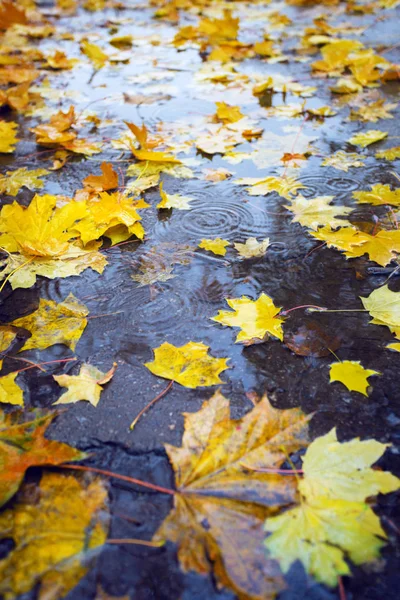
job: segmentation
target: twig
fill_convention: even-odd
[[[133,430],[142,415],[154,404],[169,392],[169,391],[172,387],[174,380],[170,381],[166,388],[160,392],[157,396],[142,409],[132,422],[129,429]]]
[[[109,539],[105,542],[108,544],[135,544],[149,547],[153,547],[155,548],[162,547],[165,543],[164,539],[158,542],[153,542],[144,540],[140,540],[135,538],[127,538],[125,539]]]
[[[114,478],[148,488],[165,494],[174,495],[176,491],[166,488],[127,476],[121,475],[110,471],[97,468],[80,465],[74,465],[64,464],[62,465],[58,465],[56,468],[68,469],[84,471],[97,473],[103,475]]]

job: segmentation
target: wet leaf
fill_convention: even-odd
[[[339,338],[328,334],[317,322],[309,321],[300,326],[297,330],[284,334],[284,343],[291,351],[300,356],[325,357],[331,355],[331,351],[334,351],[339,348],[340,344]]]
[[[163,189],[163,184],[161,181],[159,190],[162,200],[157,204],[157,208],[162,209],[171,209],[173,208],[183,210],[191,210],[190,202],[195,198],[188,196],[182,196],[178,194],[167,194]]]
[[[392,119],[393,117],[390,111],[395,110],[398,104],[394,103],[385,103],[384,99],[380,99],[375,102],[362,106],[361,106],[356,110],[352,109],[350,115],[350,120],[358,120],[366,122],[376,122],[380,119]]]
[[[356,391],[368,397],[367,389],[369,385],[368,378],[373,375],[381,375],[380,372],[364,368],[359,361],[346,361],[334,363],[330,365],[330,383],[338,381],[344,384],[349,391]]]
[[[338,151],[332,155],[327,157],[322,161],[321,166],[329,166],[342,171],[348,172],[349,168],[357,167],[363,167],[365,163],[364,164],[364,159],[362,156],[355,153],[349,153],[342,151]]]
[[[265,525],[266,531],[272,533],[265,542],[271,557],[277,558],[283,571],[287,572],[296,560],[300,560],[306,570],[320,582],[333,586],[337,585],[339,575],[349,575],[350,571],[346,558],[358,565],[378,558],[380,549],[385,543],[386,535],[380,524],[379,519],[364,500],[379,493],[389,493],[399,488],[400,480],[390,473],[373,470],[369,467],[382,456],[387,446],[374,440],[361,441],[357,438],[342,444],[337,441],[335,428],[327,435],[317,438],[308,448],[303,460],[304,477],[299,484],[299,490],[303,497],[301,505],[275,517],[268,518]]]
[[[106,191],[117,188],[118,186],[118,174],[113,168],[112,163],[102,162],[100,166],[103,175],[90,175],[83,180],[84,186],[90,187],[99,192]]]
[[[67,297],[63,302],[57,303],[51,300],[40,299],[38,309],[29,315],[17,319],[12,322],[12,326],[24,328],[31,332],[31,336],[25,343],[19,352],[31,349],[44,349],[55,344],[63,344],[74,350],[86,326],[87,322],[86,316],[89,312],[86,306],[82,303],[71,293]]]
[[[12,171],[7,171],[6,175],[0,175],[0,192],[12,196],[16,196],[22,187],[26,187],[31,190],[35,189],[39,189],[43,187],[44,183],[40,177],[47,175],[50,172],[45,169],[41,169],[29,170],[25,167]]]
[[[192,388],[202,387],[215,385],[223,383],[219,376],[221,372],[228,368],[227,363],[229,359],[223,358],[214,358],[208,354],[209,347],[199,342],[189,342],[185,345],[177,347],[166,342],[154,350],[154,361],[144,364],[154,375],[175,381],[185,387]]]
[[[224,102],[216,102],[217,109],[216,114],[218,120],[224,123],[234,123],[238,121],[244,117],[239,106],[233,106],[229,105]]]
[[[12,121],[8,122],[0,120],[0,153],[13,153],[15,149],[16,143],[20,140],[18,140],[16,131],[18,127],[17,123]]]
[[[100,69],[105,66],[109,59],[109,56],[97,45],[92,43],[87,40],[82,40],[81,45],[81,50],[89,59],[92,63],[95,69]]]
[[[349,138],[348,142],[354,145],[358,145],[364,148],[376,142],[380,141],[384,139],[388,136],[388,132],[384,132],[379,130],[371,130],[363,133],[356,134],[350,138]]]
[[[400,188],[392,190],[390,186],[391,185],[373,184],[370,191],[353,192],[353,197],[360,203],[367,203],[373,205],[387,205],[400,206]]]
[[[230,241],[219,238],[213,239],[204,239],[199,243],[198,247],[204,249],[213,253],[217,255],[225,256],[227,251],[225,247],[230,245]]]
[[[35,585],[39,584],[38,599],[57,600],[63,597],[78,583],[88,570],[90,564],[106,541],[109,524],[106,487],[98,478],[89,483],[71,476],[54,473],[45,473],[41,481],[36,502],[32,503],[29,486],[25,486],[14,505],[0,516],[0,537],[13,539],[15,546],[6,557],[0,561],[0,591],[6,600],[13,600],[22,594],[29,592]]]
[[[235,243],[234,246],[237,251],[241,257],[246,258],[260,257],[264,256],[267,250],[270,245],[270,240],[267,238],[259,242],[258,242],[256,238],[248,238],[244,244],[240,243]]]
[[[156,534],[154,540],[168,539],[178,544],[178,558],[184,571],[193,570],[202,574],[213,572],[219,583],[229,587],[241,598],[264,600],[282,589],[283,583],[276,564],[264,555],[262,528],[263,518],[275,511],[278,506],[286,505],[296,498],[296,484],[294,479],[276,474],[257,472],[251,468],[278,468],[286,459],[284,447],[289,454],[307,445],[307,418],[298,410],[275,410],[265,396],[249,413],[239,420],[230,420],[229,401],[217,392],[197,413],[185,413],[185,430],[181,449],[168,445],[166,449],[174,470],[177,492],[174,497],[174,507]]]
[[[317,231],[319,226],[324,226],[329,225],[333,227],[343,224],[343,220],[336,217],[341,216],[345,216],[350,213],[353,209],[342,206],[331,206],[334,196],[321,196],[311,199],[304,198],[301,194],[291,201],[291,205],[284,205],[288,210],[294,214],[293,222],[297,222],[304,226]]]
[[[375,290],[367,297],[360,297],[363,304],[373,318],[371,322],[372,323],[380,325],[385,325],[392,328],[400,328],[400,293],[391,291],[387,285],[385,285]]]
[[[251,196],[267,195],[273,192],[277,192],[282,197],[289,199],[293,196],[297,195],[298,190],[306,187],[292,177],[277,177],[271,176],[264,179],[262,178],[244,178],[236,180],[234,183],[238,185],[250,185],[251,187],[246,190]]]
[[[392,161],[400,158],[400,146],[396,147],[389,148],[385,150],[380,151],[375,154],[375,157],[379,159],[382,158],[386,160]]]
[[[242,328],[235,341],[248,345],[265,341],[271,335],[283,341],[283,335],[282,324],[285,320],[278,316],[282,308],[275,306],[273,300],[263,292],[255,302],[245,296],[241,298],[225,300],[233,311],[221,311],[211,319],[226,326]]]
[[[69,388],[53,405],[74,403],[82,400],[89,401],[95,408],[100,400],[100,396],[103,389],[102,385],[107,383],[112,379],[118,363],[114,363],[113,367],[106,373],[101,371],[92,365],[88,364],[82,365],[79,375],[72,376],[64,374],[57,376],[53,376],[54,379],[60,386]]]
[[[10,373],[4,376],[0,377],[0,403],[7,403],[12,405],[23,406],[24,404],[23,397],[23,393],[22,389],[18,386],[15,380],[18,374],[17,372],[13,373]]]
[[[84,454],[66,444],[46,439],[44,435],[51,422],[56,416],[57,412],[47,413],[41,410],[27,411],[18,410],[5,415],[0,409],[0,462],[2,467],[0,474],[0,506],[4,505],[15,493],[20,485],[27,469],[32,466],[55,465],[77,460],[82,460],[85,456]]]

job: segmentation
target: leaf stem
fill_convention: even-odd
[[[169,391],[172,387],[174,380],[170,381],[166,388],[163,390],[152,400],[141,410],[132,422],[129,429],[133,430],[141,416],[154,404],[169,392]]]
[[[165,494],[174,495],[175,491],[171,489],[166,488],[137,479],[131,477],[118,474],[111,471],[101,469],[82,465],[74,465],[65,464],[59,465],[56,468],[70,469],[97,473],[103,475],[114,478],[148,488]]]
[[[157,548],[161,547],[166,544],[165,543],[164,539],[158,542],[147,541],[134,538],[119,539],[115,538],[117,539],[109,539],[105,542],[108,544],[135,544],[150,547]]]

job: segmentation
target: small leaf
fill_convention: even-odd
[[[258,242],[256,238],[250,237],[252,238],[248,238],[244,244],[240,243],[235,243],[234,247],[242,258],[251,258],[255,257],[259,258],[265,255],[267,249],[270,245],[270,241],[268,237],[260,242]]]
[[[114,374],[118,363],[114,363],[113,367],[106,373],[103,372],[91,365],[87,364],[82,365],[79,375],[73,376],[65,374],[58,376],[53,376],[54,380],[61,386],[69,389],[53,404],[55,405],[73,403],[83,400],[90,402],[95,408],[98,404],[103,387],[99,384],[104,384],[110,381]]]
[[[23,406],[23,393],[22,389],[18,386],[15,380],[19,372],[14,372],[7,375],[0,377],[0,403],[8,403],[12,405]]]
[[[198,247],[204,249],[213,253],[219,255],[225,256],[226,252],[226,246],[230,245],[229,241],[219,238],[213,239],[204,239],[199,243]]]

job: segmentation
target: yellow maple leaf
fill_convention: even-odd
[[[379,493],[389,493],[400,488],[400,480],[390,473],[369,468],[385,453],[387,446],[374,440],[361,441],[354,439],[342,444],[337,441],[335,428],[327,434],[313,441],[308,448],[303,460],[303,478],[299,483],[299,490],[303,497],[302,504],[275,517],[268,518],[265,524],[266,531],[272,533],[265,542],[270,555],[278,560],[283,571],[287,572],[296,560],[300,560],[306,570],[320,582],[333,586],[337,585],[339,575],[350,574],[350,569],[345,561],[346,555],[357,565],[379,558],[379,550],[385,543],[386,535],[380,524],[379,519],[364,500]]]
[[[346,257],[351,258],[359,257],[364,254],[368,254],[370,259],[376,262],[380,265],[385,266],[395,259],[397,254],[400,253],[400,232],[399,228],[394,230],[381,230],[375,235],[371,235],[366,233],[360,232],[360,236],[365,240],[362,245],[353,246],[345,252]]]
[[[174,470],[177,491],[174,497],[174,507],[155,535],[154,540],[169,540],[177,544],[179,561],[184,571],[195,571],[201,574],[213,572],[219,584],[230,587],[239,598],[259,600],[274,597],[283,585],[276,563],[267,558],[263,545],[264,535],[262,528],[265,517],[276,511],[277,505],[286,505],[296,498],[295,478],[253,470],[253,468],[277,469],[286,459],[285,452],[292,453],[307,445],[307,418],[299,409],[285,410],[274,410],[266,396],[240,420],[230,419],[229,401],[217,392],[209,401],[204,402],[200,412],[185,413],[185,431],[181,448],[165,445]]]
[[[100,479],[95,479],[90,482],[68,475],[61,475],[57,473],[44,473],[33,502],[29,483],[24,487],[13,506],[0,515],[0,537],[13,539],[14,545],[10,552],[0,562],[0,592],[6,600],[11,600],[30,591],[35,585],[40,584],[39,597],[54,600],[65,596],[81,579],[86,573],[90,562],[95,558],[106,541],[109,524],[106,487]]]
[[[373,205],[387,205],[400,206],[400,188],[398,189],[392,190],[389,184],[373,184],[370,191],[353,192],[353,197],[360,203],[367,203]]]
[[[97,45],[92,43],[87,40],[82,40],[80,46],[82,51],[89,59],[92,63],[96,69],[100,69],[109,61],[109,56]]]
[[[227,363],[229,359],[223,358],[215,358],[208,355],[209,347],[199,342],[190,342],[180,347],[176,347],[166,342],[154,350],[154,361],[145,363],[145,366],[155,375],[178,382],[185,387],[192,388],[215,385],[219,383],[223,383],[219,377],[220,373],[228,368]]]
[[[234,123],[238,121],[244,117],[244,116],[240,110],[240,107],[227,104],[224,102],[216,102],[217,109],[216,116],[218,120],[224,123]]]
[[[14,152],[16,144],[19,141],[17,137],[16,131],[18,127],[17,123],[13,121],[7,122],[0,119],[0,153],[10,153]]]
[[[388,136],[388,132],[384,132],[379,130],[372,130],[362,133],[356,134],[349,138],[348,142],[354,145],[358,145],[364,148],[376,142],[380,141],[384,139]]]
[[[369,468],[378,461],[390,445],[381,443],[373,439],[361,441],[357,438],[341,443],[337,439],[336,429],[334,427],[330,432],[323,436],[316,438],[309,446],[303,460],[303,477],[299,485],[300,492],[309,500],[322,496],[328,498],[362,502],[366,499],[379,493],[389,493],[399,488],[400,480],[391,473],[377,469]]]
[[[74,350],[86,326],[87,322],[86,316],[89,312],[86,306],[81,303],[71,292],[63,302],[57,303],[51,300],[40,299],[38,309],[29,315],[17,319],[12,322],[12,326],[24,328],[31,332],[31,336],[20,350],[21,351],[32,349],[44,349],[55,344],[64,344]]]
[[[55,70],[68,70],[73,68],[79,61],[76,59],[69,59],[64,52],[57,50],[53,54],[46,57],[47,62],[47,66]]]
[[[362,156],[355,153],[349,153],[342,151],[338,151],[332,155],[327,157],[322,161],[321,166],[330,166],[336,169],[348,172],[350,167],[363,167],[365,163],[364,164],[364,159]]]
[[[139,222],[141,218],[137,212],[137,208],[145,208],[149,205],[143,201],[136,201],[120,192],[102,192],[98,195],[89,199],[86,205],[87,207],[86,216],[77,223],[72,226],[71,233],[79,236],[83,243],[85,245],[95,240],[104,235],[111,238],[114,244],[113,228],[119,227],[117,234],[119,241],[123,241],[135,234],[139,239],[143,239],[145,231]]]
[[[346,360],[341,362],[333,363],[330,366],[330,383],[338,381],[344,384],[349,391],[356,391],[368,397],[367,389],[369,385],[368,378],[373,375],[381,375],[380,372],[364,368],[359,361],[350,361]]]
[[[392,161],[397,159],[400,158],[400,146],[389,148],[388,149],[377,152],[375,155],[376,158],[382,158],[386,160]]]
[[[157,208],[162,209],[172,209],[174,208],[182,210],[191,210],[190,202],[195,198],[188,196],[182,196],[178,194],[167,194],[163,189],[163,184],[161,181],[159,190],[162,200],[157,204]]]
[[[88,268],[92,269],[100,274],[103,272],[107,262],[105,254],[97,251],[98,244],[91,248],[83,249],[79,246],[71,243],[68,248],[62,255],[53,257],[35,257],[27,258],[25,255],[13,254],[3,261],[0,261],[0,266],[4,267],[0,274],[0,278],[6,278],[13,289],[20,288],[28,288],[35,284],[37,276],[41,276],[51,279],[78,275]]]
[[[358,120],[366,122],[376,122],[380,119],[394,118],[390,111],[395,110],[398,104],[394,103],[385,103],[384,99],[380,99],[375,102],[362,106],[357,110],[352,109],[350,113],[350,120]]]
[[[385,325],[392,328],[400,328],[400,293],[391,291],[387,285],[385,285],[375,290],[367,297],[360,297],[363,304],[373,318],[372,323],[381,325]]]
[[[329,225],[333,227],[343,224],[343,220],[336,217],[340,216],[344,216],[350,213],[354,209],[341,206],[332,206],[331,203],[334,198],[333,196],[321,196],[311,199],[304,198],[301,194],[291,201],[291,205],[284,205],[288,210],[294,214],[293,223],[297,222],[304,226],[317,231],[319,226],[324,226]]]
[[[15,202],[11,205],[3,206],[0,215],[0,245],[9,252],[19,252],[27,256],[55,257],[61,255],[67,251],[71,239],[77,235],[68,231],[75,222],[85,216],[87,211],[85,203],[70,202],[58,208],[56,196],[47,195],[41,196],[35,195],[28,207],[24,207]]]
[[[50,172],[45,169],[28,170],[26,167],[22,167],[13,171],[7,171],[5,175],[0,175],[0,192],[15,197],[23,186],[31,190],[35,189],[39,189],[43,187],[44,183],[40,177],[47,175]]]
[[[226,326],[235,327],[241,328],[235,342],[241,342],[247,345],[266,340],[269,334],[283,341],[283,335],[282,324],[285,320],[278,316],[282,308],[275,306],[272,299],[263,292],[255,302],[245,296],[241,298],[231,299],[226,299],[227,303],[234,311],[221,311],[211,319]]]
[[[267,195],[275,191],[281,196],[288,199],[296,195],[298,190],[304,188],[305,186],[292,177],[278,177],[270,176],[265,178],[243,178],[239,179],[234,182],[237,185],[250,185],[251,187],[246,190],[251,196]]]
[[[198,245],[198,247],[204,249],[218,255],[226,256],[225,255],[227,251],[225,247],[230,245],[229,241],[219,238],[213,239],[203,239]]]
[[[269,238],[266,238],[258,243],[257,238],[249,237],[245,243],[234,243],[234,247],[242,258],[251,258],[256,257],[258,258],[264,256],[270,244]]]
[[[102,385],[107,383],[112,379],[118,363],[114,363],[112,368],[108,372],[104,373],[92,365],[88,364],[82,365],[79,375],[72,376],[65,374],[58,376],[53,376],[54,379],[60,386],[68,388],[54,404],[55,405],[73,403],[83,400],[87,401],[95,407],[96,407],[100,399],[100,396],[103,389]]]
[[[83,180],[83,184],[87,187],[92,188],[97,191],[107,191],[118,187],[118,174],[113,168],[112,163],[102,162],[100,166],[103,175],[89,175]]]
[[[14,405],[24,406],[23,397],[23,393],[22,389],[18,386],[15,380],[18,374],[19,373],[15,372],[4,376],[0,377],[0,403],[6,403]]]
[[[318,581],[332,587],[337,585],[339,576],[350,575],[350,569],[345,560],[345,552],[356,565],[379,558],[379,549],[385,544],[383,540],[386,536],[377,517],[369,506],[363,503],[319,497],[314,500],[302,502],[301,506],[289,510],[278,516],[267,519],[265,526],[266,531],[271,534],[265,542],[270,557],[278,560],[282,570],[285,574],[295,561],[300,561],[306,570]]]
[[[321,70],[329,72],[337,70],[341,71],[353,62],[352,54],[364,46],[360,41],[343,39],[341,40],[335,40],[323,46],[321,52],[323,59],[315,62],[312,64],[312,68],[316,70]]]

